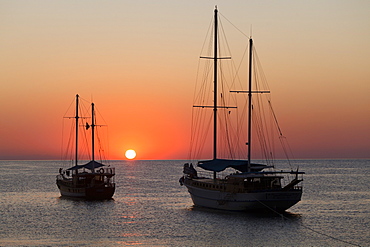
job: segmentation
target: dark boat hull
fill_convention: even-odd
[[[301,200],[302,193],[302,189],[293,189],[288,191],[276,190],[271,190],[255,192],[235,193],[228,191],[223,191],[207,188],[201,188],[192,185],[191,181],[185,179],[184,185],[186,186],[191,196],[193,202],[195,206],[198,206],[216,209],[232,211],[256,211],[269,210],[282,212],[293,206]]]
[[[57,185],[60,191],[62,197],[63,196],[64,197],[77,198],[89,200],[102,200],[111,199],[113,196],[115,192],[115,185],[109,186],[86,187],[77,187],[69,186],[60,181],[57,181]]]

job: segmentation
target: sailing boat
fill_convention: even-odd
[[[252,100],[252,95],[269,93],[269,91],[261,90],[256,90],[252,88],[252,70],[253,42],[251,38],[249,40],[249,74],[248,78],[249,82],[247,91],[234,91],[230,90],[229,93],[247,93],[248,124],[247,135],[247,159],[230,159],[219,158],[218,149],[218,139],[223,139],[218,137],[218,123],[223,117],[218,116],[218,111],[225,109],[228,111],[227,116],[235,107],[222,105],[225,95],[218,94],[218,73],[217,66],[221,60],[229,57],[219,57],[218,53],[219,49],[218,44],[218,11],[216,6],[214,13],[214,42],[213,56],[209,57],[200,57],[213,60],[213,106],[201,105],[196,105],[193,107],[204,108],[209,108],[213,109],[213,159],[198,161],[197,166],[202,169],[202,175],[195,169],[192,164],[187,163],[184,165],[183,176],[179,179],[180,184],[186,186],[195,206],[234,211],[267,210],[280,211],[284,211],[297,203],[301,200],[302,192],[302,187],[300,184],[303,180],[303,176],[304,172],[289,170],[285,171],[272,169],[275,165],[256,164],[251,162],[252,132],[252,119],[254,112]],[[220,172],[231,171],[233,172],[225,175]],[[210,174],[204,175],[205,171],[210,171]],[[229,139],[224,138],[225,143],[229,141]]]
[[[97,125],[95,123],[95,111],[94,103],[91,104],[91,124],[85,123],[86,130],[91,129],[91,133],[92,139],[91,143],[92,153],[92,157],[90,161],[85,164],[79,165],[78,161],[79,157],[78,153],[79,147],[78,138],[79,134],[78,130],[80,125],[80,120],[84,118],[84,117],[79,116],[79,96],[77,93],[76,98],[76,114],[74,118],[75,120],[75,155],[74,166],[67,169],[60,168],[56,180],[57,187],[59,188],[62,197],[81,198],[91,200],[98,200],[111,199],[115,191],[115,184],[114,180],[115,172],[115,168],[107,166],[95,160],[95,129]]]

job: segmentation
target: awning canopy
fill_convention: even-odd
[[[75,170],[84,168],[92,170],[103,166],[106,166],[96,161],[91,161],[89,162],[88,163],[84,165],[80,165],[74,166],[73,167],[66,169],[69,170]]]
[[[248,170],[248,161],[246,160],[236,160],[218,159],[214,159],[212,160],[200,161],[198,162],[198,166],[206,170],[217,172],[223,171],[227,168],[233,168],[239,171],[243,172],[247,172]],[[254,172],[263,170],[263,169],[268,167],[268,166],[261,164],[251,164],[251,171]]]

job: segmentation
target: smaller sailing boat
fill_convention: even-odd
[[[92,111],[91,122],[90,126],[88,123],[81,125],[86,127],[86,130],[91,129],[92,142],[91,140],[92,157],[90,161],[80,166],[78,160],[79,143],[78,141],[80,120],[84,118],[79,116],[79,96],[77,93],[76,98],[76,113],[74,118],[75,120],[75,155],[74,166],[67,169],[60,168],[56,179],[56,183],[62,196],[74,198],[79,198],[91,200],[98,200],[111,199],[115,191],[115,184],[114,180],[115,172],[115,168],[107,166],[95,160],[94,150],[95,148],[95,129],[97,125],[95,123],[95,114],[94,103],[91,104]]]
[[[200,172],[196,170],[190,162],[184,165],[183,175],[179,181],[181,185],[185,185],[190,195],[195,206],[234,211],[266,210],[283,211],[298,203],[301,199],[302,193],[302,188],[301,184],[304,172],[289,170],[285,171],[281,170],[266,170],[274,167],[274,165],[258,164],[251,161],[251,148],[253,141],[251,137],[252,129],[252,111],[255,115],[259,107],[253,107],[256,101],[252,101],[252,95],[265,94],[270,93],[268,91],[252,88],[252,65],[253,43],[252,39],[249,39],[249,79],[247,91],[233,91],[218,93],[218,90],[226,87],[218,85],[218,74],[220,73],[217,68],[221,60],[227,58],[218,56],[218,11],[216,7],[214,14],[214,45],[213,56],[207,57],[200,57],[213,60],[213,106],[205,105],[194,105],[194,107],[201,108],[209,108],[213,109],[213,159],[200,161],[197,162],[197,167],[202,168]],[[231,109],[236,107],[224,105],[225,93],[248,93],[247,104],[248,119],[247,130],[247,151],[242,153],[247,153],[247,159],[237,159],[233,158],[235,150],[239,147],[242,142],[239,133],[236,144],[232,145],[232,140],[227,130],[231,129],[226,122],[222,122],[218,126],[218,122],[231,116]],[[226,145],[231,158],[220,158],[218,150],[219,142]],[[202,143],[206,138],[201,133],[196,135],[201,141],[192,140],[193,143]],[[264,151],[266,161],[271,162],[270,151]],[[219,138],[218,133],[223,126],[223,134],[228,137]],[[231,169],[232,173],[226,175],[219,173]],[[199,114],[193,117],[194,121],[202,119]],[[258,130],[260,134],[265,128],[259,126]],[[200,128],[192,128],[193,132],[197,132]],[[212,128],[206,125],[205,130],[207,131]],[[202,86],[202,89],[210,89],[210,87]],[[265,144],[265,139],[259,142]],[[202,149],[198,147],[195,153]],[[225,112],[221,117],[220,111]],[[208,118],[204,118],[206,121],[211,122]],[[204,173],[208,171],[212,172],[210,174]],[[263,120],[260,115],[256,116]],[[204,102],[202,97],[200,102]],[[212,73],[204,73],[208,75]],[[207,95],[202,93],[199,95]],[[268,145],[260,145],[264,147]]]

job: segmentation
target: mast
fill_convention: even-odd
[[[214,115],[214,127],[213,132],[214,130],[213,150],[213,159],[217,159],[217,87],[217,58],[218,60],[217,53],[218,50],[217,43],[218,21],[218,13],[217,6],[214,11],[214,103],[213,107]]]
[[[218,12],[217,7],[216,5],[214,12],[214,52],[213,57],[204,56],[206,57],[201,56],[200,58],[211,59],[213,59],[214,65],[214,73],[213,80],[214,78],[213,99],[214,103],[213,106],[201,106],[203,105],[198,106],[198,105],[192,107],[212,108],[213,110],[213,159],[217,159],[217,109],[220,108],[235,108],[237,107],[223,106],[218,106],[217,98],[218,90],[218,76],[217,72],[218,60],[221,59],[229,59],[232,57],[218,57]],[[214,180],[216,177],[216,172],[214,172]]]
[[[252,59],[253,41],[251,37],[249,40],[249,81],[248,100],[248,162],[247,171],[250,172],[251,162],[251,139],[252,131],[251,133],[252,107]]]
[[[94,135],[95,129],[95,123],[94,108],[94,103],[91,104],[92,108],[92,122],[91,126],[92,130],[92,161],[94,161],[94,154],[95,146],[94,139],[95,133]]]
[[[76,130],[75,147],[75,166],[79,165],[78,164],[78,125],[79,115],[78,111],[79,101],[79,96],[80,95],[76,94],[76,113],[75,120]]]
[[[248,134],[248,139],[246,145],[248,145],[247,156],[248,156],[247,165],[247,172],[251,171],[250,166],[251,168],[251,151],[252,131],[252,112],[253,108],[252,99],[252,94],[257,93],[261,94],[266,93],[270,93],[270,91],[266,90],[257,90],[253,91],[252,88],[252,72],[253,66],[252,68],[253,60],[253,41],[251,37],[249,40],[249,75],[248,90],[242,91],[244,90],[233,90],[229,92],[240,93],[248,93],[248,130],[247,128]]]
[[[218,44],[217,40],[218,36],[218,12],[217,7],[216,5],[214,12],[214,103],[213,108],[214,114],[214,125],[213,129],[214,133],[213,148],[213,159],[217,159],[217,91],[218,87],[217,82],[217,65],[218,53],[217,55],[218,49]],[[213,172],[213,178],[216,179],[216,172]]]

